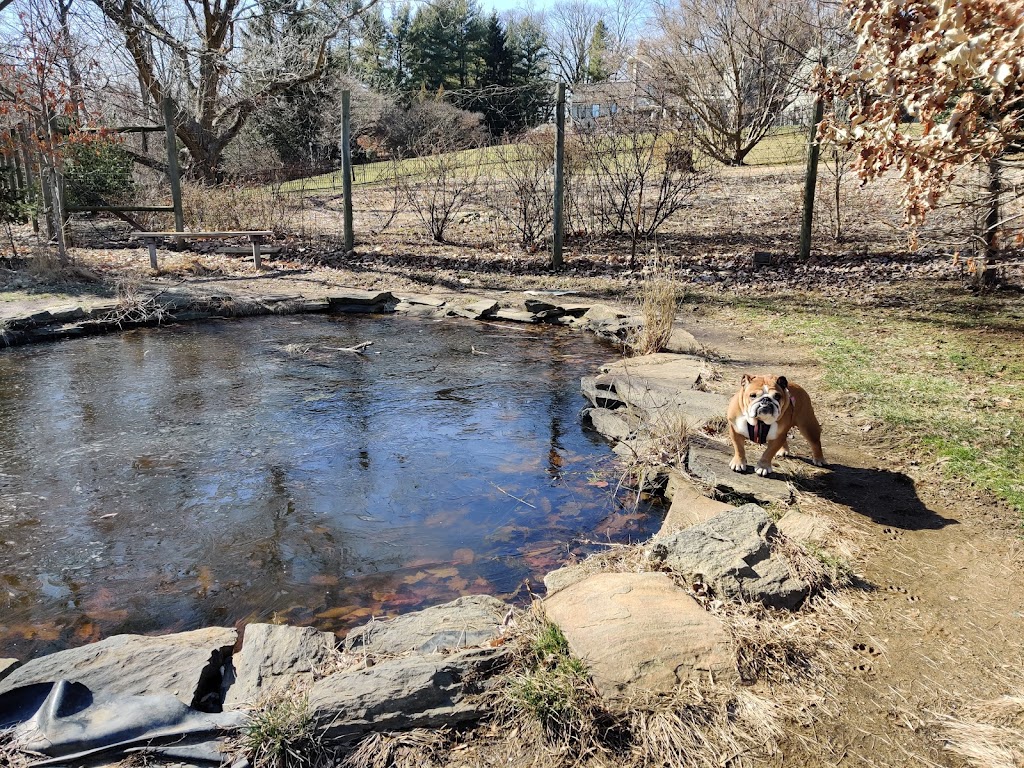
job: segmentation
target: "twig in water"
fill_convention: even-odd
[[[537,507],[529,502],[521,498],[509,493],[491,481],[490,484],[502,493],[519,502],[524,504],[533,509],[537,509]]]
[[[343,352],[357,354],[363,354],[363,350],[373,344],[371,340],[354,345],[353,347],[340,348],[328,347],[326,349],[333,351]]]

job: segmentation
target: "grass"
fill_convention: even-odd
[[[322,743],[321,730],[317,724],[306,694],[298,691],[290,691],[285,693],[280,693],[255,708],[246,725],[241,738],[241,746],[254,768],[316,768],[327,755]]]
[[[681,293],[676,282],[669,277],[653,276],[645,279],[641,288],[641,314],[643,318],[643,325],[630,340],[630,350],[634,355],[643,355],[662,351],[668,343],[671,337],[678,303]]]
[[[940,727],[946,742],[946,750],[962,758],[971,766],[978,768],[1020,768],[1024,763],[1024,697],[1019,692],[992,700],[971,705],[954,717],[949,717],[940,721]]]
[[[798,128],[783,128],[761,141],[747,156],[747,166],[799,164],[805,162],[806,144],[806,131]],[[353,169],[353,186],[370,186],[389,182],[397,177],[410,177],[425,176],[429,167],[420,157],[396,161],[381,161],[356,165]],[[279,186],[280,193],[314,193],[318,191],[341,189],[342,183],[341,171],[285,182]],[[463,150],[454,153],[468,169],[476,166],[491,167],[494,173],[500,174],[502,166],[500,159],[501,145]]]
[[[796,305],[783,299],[762,300],[736,307],[750,321],[777,328],[777,317],[784,312],[786,338],[811,348],[825,371],[821,381],[838,399],[838,406],[880,421],[886,440],[895,444],[908,461],[931,462],[947,476],[972,483],[1024,514],[1024,397],[1024,323],[1012,303],[954,296],[951,304],[905,310],[838,308],[800,299]]]

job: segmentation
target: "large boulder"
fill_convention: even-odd
[[[299,627],[254,623],[245,627],[241,651],[233,656],[232,662],[233,680],[227,681],[228,686],[224,698],[224,709],[243,708],[268,695],[285,690],[297,684],[312,682],[315,672],[327,662],[336,650],[339,641],[333,634],[319,631],[311,627]]]
[[[31,660],[0,681],[0,693],[31,684],[65,680],[84,684],[96,695],[108,694],[137,695],[171,693],[188,706],[205,711],[216,711],[220,706],[222,667],[237,639],[237,631],[229,628],[213,627],[162,636],[117,635],[95,643]]]
[[[383,621],[373,621],[351,631],[345,639],[345,651],[374,656],[395,656],[410,652],[425,653],[445,652],[481,645],[495,639],[504,632],[504,620],[510,608],[505,603],[490,595],[471,595],[462,597],[448,603]]]
[[[706,611],[664,573],[598,573],[562,589],[544,600],[545,614],[564,633],[572,652],[587,663],[594,681],[604,696],[611,697],[646,690],[665,692],[673,690],[683,681],[712,678],[717,680],[738,680],[734,653],[729,635],[721,621]]]
[[[503,666],[506,653],[505,648],[479,648],[448,654],[413,655],[386,660],[371,667],[331,675],[316,682],[311,690],[309,700],[313,714],[324,730],[324,736],[328,741],[341,742],[352,741],[368,731],[400,731],[415,728],[436,728],[475,720],[491,710],[486,697],[476,695],[486,689],[488,678]]]
[[[703,584],[719,597],[744,602],[756,601],[773,608],[796,609],[809,594],[809,585],[792,573],[789,562],[784,556],[773,551],[772,542],[778,535],[777,529],[763,509],[752,503],[720,513],[706,522],[667,536],[659,536],[646,546],[651,557],[693,584]]]

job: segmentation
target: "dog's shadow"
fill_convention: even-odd
[[[881,525],[907,530],[936,530],[959,522],[953,519],[947,518],[928,508],[918,495],[913,479],[904,473],[889,470],[864,468],[835,463],[828,465],[828,471],[815,478],[808,489],[825,498],[845,506]]]

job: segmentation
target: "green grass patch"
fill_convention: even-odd
[[[948,305],[895,311],[888,309],[839,308],[803,298],[792,304],[783,299],[748,302],[734,310],[777,332],[779,313],[784,312],[786,337],[810,348],[826,370],[821,381],[831,392],[842,395],[841,407],[877,420],[894,433],[889,436],[912,456],[916,452],[935,461],[946,475],[973,483],[1024,514],[1024,323],[1011,304],[966,297],[959,303],[971,305],[971,313]]]
[[[747,165],[753,166],[764,165],[797,164],[805,162],[807,131],[801,128],[785,127],[763,139],[747,156]],[[409,158],[398,161],[384,161],[360,164],[353,167],[353,186],[372,186],[393,182],[396,177],[407,177],[414,180],[429,181],[430,163],[422,158]],[[499,178],[505,173],[501,159],[502,145],[463,150],[451,153],[459,166],[465,167],[468,171],[479,166],[487,177]],[[278,188],[281,193],[313,193],[326,190],[339,190],[342,186],[342,176],[340,170],[331,173],[284,182]],[[571,144],[567,150],[571,156],[572,150]]]

